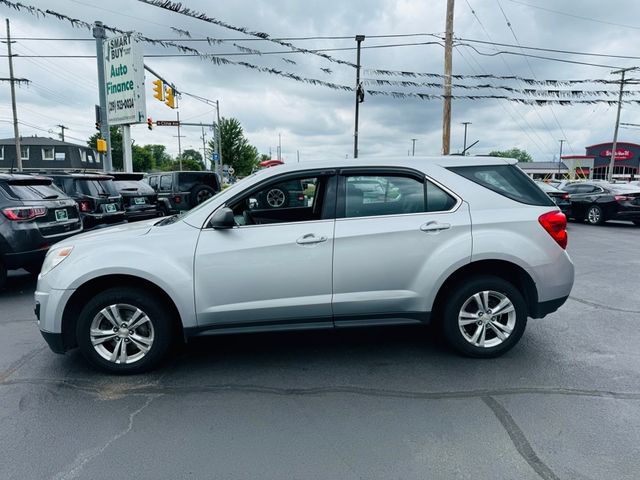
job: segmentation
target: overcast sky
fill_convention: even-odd
[[[178,50],[145,44],[145,64],[173,82],[181,90],[220,102],[221,116],[238,118],[250,142],[262,153],[275,155],[280,133],[284,161],[309,160],[353,155],[354,94],[299,82],[235,65],[216,66],[211,61],[190,57],[151,57],[158,54],[177,55]],[[355,34],[367,35],[362,47],[437,41],[431,36],[370,38],[377,35],[442,34],[445,28],[446,0],[286,0],[217,2],[186,0],[183,5],[234,26],[267,33],[273,38],[290,37],[345,36],[349,39],[319,39],[291,41],[306,49],[355,48]],[[636,55],[640,37],[640,7],[636,1],[455,0],[454,35],[460,38],[544,48],[624,56]],[[461,123],[470,121],[467,144],[480,140],[469,152],[483,155],[494,149],[523,148],[538,161],[557,160],[560,139],[565,139],[563,154],[584,154],[584,146],[612,140],[616,108],[606,104],[557,106],[530,106],[497,99],[453,100],[451,152],[462,150],[464,128]],[[98,101],[96,58],[24,58],[14,59],[15,76],[29,79],[32,84],[16,88],[21,135],[57,136],[59,124],[67,125],[66,140],[82,143],[94,132],[94,106]],[[193,38],[239,39],[212,47],[206,42],[184,42],[203,53],[242,53],[233,43],[265,52],[284,51],[288,48],[265,41],[239,41],[253,37],[132,0],[22,0],[23,4],[51,10],[88,22],[97,20],[120,29],[137,31],[151,38],[186,40],[170,27],[188,31]],[[401,99],[367,95],[360,109],[360,155],[407,154],[416,138],[416,154],[437,155],[441,153],[442,100]],[[511,75],[541,80],[614,79],[611,67],[640,66],[640,60],[566,54],[526,50],[530,54],[604,65],[600,67],[566,63],[507,54],[488,56],[498,49],[520,53],[524,50],[475,43],[478,52],[463,44],[454,49],[453,74],[472,75],[482,74]],[[20,55],[95,55],[91,32],[50,16],[37,18],[25,10],[18,12],[0,1],[0,13],[10,20],[14,52]],[[271,55],[230,56],[225,57],[341,85],[355,85],[355,69],[311,55],[296,52]],[[362,68],[434,73],[443,74],[443,47],[437,44],[362,49]],[[158,127],[150,131],[142,124],[132,126],[132,136],[137,144],[162,143],[174,154],[178,153],[176,128]],[[180,116],[183,121],[212,123],[216,109],[185,95],[180,99]],[[9,83],[0,81],[0,138],[13,137]],[[151,97],[152,75],[146,74],[147,114],[154,119],[174,119],[176,113]],[[202,149],[201,129],[197,127],[182,128],[182,148]],[[515,81],[465,79],[455,83],[550,89]],[[366,89],[441,94],[440,88],[366,85]],[[639,105],[623,106],[621,122],[640,123]],[[469,90],[454,88],[454,95],[517,95],[497,90]],[[563,88],[574,90],[616,90],[616,85],[581,84]],[[619,141],[639,142],[640,129],[620,129]],[[339,59],[355,62],[355,50],[326,52]],[[9,77],[5,46],[1,45],[0,77]],[[365,79],[403,80],[403,78],[363,73]],[[432,78],[404,78],[415,82],[440,82]],[[78,39],[74,41],[28,40],[24,38]]]

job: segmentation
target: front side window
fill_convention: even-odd
[[[54,160],[55,156],[54,148],[52,147],[43,147],[42,150],[42,156],[43,160]]]
[[[322,176],[312,177],[306,177],[289,178],[283,181],[274,181],[259,189],[233,202],[229,207],[233,210],[237,225],[246,225],[297,222],[303,221],[320,220],[322,216],[323,203],[329,177]]]
[[[21,159],[24,160],[28,160],[29,158],[29,147],[25,146],[21,146]]]
[[[147,180],[148,184],[155,190],[157,188],[158,184],[158,178],[155,176],[151,176],[153,177],[148,177]]]

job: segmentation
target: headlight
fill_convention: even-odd
[[[65,246],[67,247],[52,248],[47,254],[44,261],[41,269],[40,276],[44,276],[50,271],[58,265],[70,255],[73,249],[73,246]]]

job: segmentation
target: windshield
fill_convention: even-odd
[[[84,194],[95,197],[103,196],[118,195],[118,193],[111,180],[76,179],[75,181],[76,189]]]
[[[114,180],[113,183],[116,189],[121,192],[124,191],[137,191],[141,193],[154,193],[154,191],[148,184],[141,181],[127,180]]]

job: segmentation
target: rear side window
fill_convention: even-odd
[[[162,175],[160,178],[160,182],[159,187],[160,185],[160,190],[171,190],[172,188],[172,175]]]
[[[450,170],[466,178],[471,181],[497,193],[518,202],[530,205],[545,206],[556,206],[553,202],[527,175],[514,165],[479,165],[477,166],[451,167]]]

